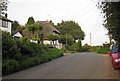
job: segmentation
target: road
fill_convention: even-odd
[[[3,77],[3,79],[117,79],[118,77],[118,70],[113,70],[112,66],[109,59],[109,55],[104,55],[93,53],[89,53],[85,52],[87,53],[76,53],[67,55],[53,60],[49,62],[45,63],[39,65],[22,71],[9,75]]]

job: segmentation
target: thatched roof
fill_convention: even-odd
[[[43,34],[44,38],[48,38],[46,37],[54,32],[58,33],[59,34],[60,33],[56,28],[51,25],[49,21],[37,21],[36,24],[40,24],[43,28],[44,29],[40,32]]]
[[[38,21],[34,23],[36,24],[40,24],[43,28],[41,32],[41,34],[43,34],[44,39],[47,39],[48,35],[52,34],[54,32],[59,34],[60,33],[56,28],[51,25],[49,21]],[[25,36],[29,36],[27,37],[32,38],[31,34],[28,32],[27,28],[23,30],[23,35]]]
[[[27,30],[29,29],[25,28],[22,33],[24,37],[27,36],[28,38],[32,38],[31,33]]]

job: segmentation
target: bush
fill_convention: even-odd
[[[88,52],[89,48],[90,47],[83,47],[80,49],[76,51],[80,52]]]
[[[63,56],[63,51],[59,49],[53,48],[51,48],[47,45],[32,43],[28,41],[27,42],[27,38],[25,38],[18,40],[13,39],[11,35],[8,33],[3,32],[2,36],[3,34],[2,46],[3,44],[2,52],[3,52],[2,56],[3,54],[3,64],[2,69],[3,75],[6,75],[11,73],[16,72],[20,70],[24,69],[37,65],[41,63],[46,62],[53,59],[58,57]]]
[[[62,50],[55,48],[54,49],[50,49],[48,53],[49,54],[55,54],[55,55],[59,54],[63,54]]]
[[[18,61],[11,59],[5,59],[3,62],[2,67],[2,71],[3,75],[9,74],[13,72],[17,72],[19,70],[19,66]]]
[[[25,42],[29,42],[31,40],[27,37],[22,37],[21,36],[20,41]]]
[[[18,40],[16,44],[17,44],[18,48],[19,49],[21,54],[24,55],[28,55],[32,56],[34,54],[34,50],[30,43],[32,42],[28,42],[20,41]]]
[[[98,48],[97,53],[102,54],[106,54],[110,51],[108,50],[110,49],[103,47],[99,49]]]
[[[70,53],[77,53],[77,51],[70,51]]]
[[[9,58],[13,59],[15,55],[20,54],[20,52],[18,48],[17,47],[16,42],[9,33],[3,32],[2,33],[2,56],[4,59],[8,58],[9,60]]]

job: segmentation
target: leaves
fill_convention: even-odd
[[[48,37],[48,39],[53,41],[58,40],[58,36],[56,35],[52,35],[51,33]]]
[[[30,25],[35,23],[34,18],[33,17],[29,17],[28,20],[27,24]]]
[[[107,2],[105,3],[105,2],[100,5],[98,5],[102,10],[105,15],[106,20],[104,21],[104,25],[105,27],[109,32],[110,33],[112,34],[112,38],[115,40],[120,42],[120,31],[119,33],[120,27],[120,2]]]
[[[0,3],[0,16],[2,16],[2,14],[6,14],[5,11],[7,11],[8,0],[1,0]]]
[[[82,30],[78,23],[77,23],[73,21],[63,21],[60,23],[58,23],[56,28],[61,32],[61,35],[66,35],[67,34],[71,35],[74,39],[78,39],[83,40],[85,36],[85,34]]]
[[[30,25],[26,25],[28,30],[28,31],[32,33],[33,37],[35,37],[35,35],[34,35],[36,31],[36,33],[38,38],[41,38],[39,37],[40,31],[44,28],[39,24],[32,24]]]

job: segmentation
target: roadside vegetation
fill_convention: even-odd
[[[19,71],[33,66],[49,61],[58,57],[63,56],[63,51],[59,49],[53,48],[48,48],[52,46],[48,45],[46,45],[40,44],[32,43],[27,40],[30,40],[26,37],[24,37],[19,40],[15,40],[9,33],[3,32],[2,35],[2,55],[3,59],[2,64],[2,71],[3,75],[6,75],[14,72],[18,72]]]

